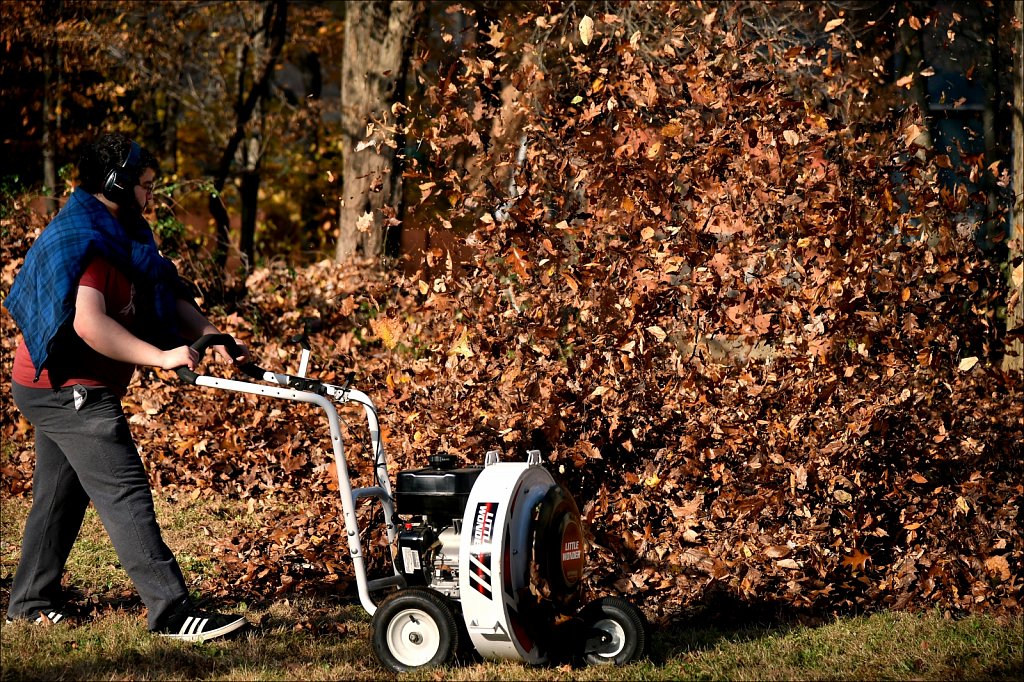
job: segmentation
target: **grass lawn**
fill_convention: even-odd
[[[245,614],[254,627],[235,639],[201,644],[176,643],[148,634],[141,613],[142,609],[92,509],[69,561],[67,583],[111,607],[82,623],[40,627],[22,623],[0,626],[0,669],[3,680],[40,679],[141,680],[358,680],[396,677],[378,665],[369,642],[369,619],[350,594],[331,601],[285,600],[256,606],[236,605],[230,610]],[[400,677],[412,680],[527,680],[806,679],[892,680],[1020,679],[1024,672],[1024,619],[999,619],[981,614],[952,620],[933,610],[917,614],[889,612],[836,620],[814,627],[799,625],[746,626],[731,628],[682,626],[654,629],[649,659],[623,668],[526,667],[508,662],[477,663]],[[199,519],[216,534],[216,519],[234,507],[215,499],[204,497],[173,503],[158,500],[158,512],[168,541],[191,581],[216,573],[217,565],[208,556],[209,538],[195,531]],[[28,506],[24,499],[0,500],[0,593],[4,610],[17,560],[21,529]]]

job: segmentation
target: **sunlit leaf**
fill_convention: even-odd
[[[840,26],[845,22],[845,17],[839,17],[841,18],[834,19],[827,22],[824,29],[826,33],[834,30]]]
[[[359,231],[364,233],[369,231],[373,225],[374,221],[373,213],[368,211],[358,217],[356,226]]]
[[[579,35],[584,45],[589,45],[593,38],[594,34],[594,21],[589,15],[582,18],[579,24]]]
[[[959,370],[965,372],[970,370],[978,364],[979,358],[975,356],[970,356],[972,357],[967,357],[961,360],[958,366]]]
[[[469,329],[463,327],[448,350],[448,355],[452,356],[456,355],[467,358],[473,357],[474,353],[470,345]]]

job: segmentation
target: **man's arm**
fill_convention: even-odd
[[[176,309],[178,320],[183,336],[191,341],[195,340],[204,335],[220,333],[218,329],[192,304],[182,299],[176,299]]]
[[[184,336],[193,341],[204,335],[221,333],[202,313],[194,304],[179,298],[176,302],[178,319],[179,324]],[[220,356],[228,361],[241,363],[249,360],[250,355],[248,350],[242,343],[235,341],[242,353],[237,357],[232,357],[222,345],[214,346]]]
[[[76,310],[73,323],[74,330],[88,346],[102,355],[121,362],[171,369],[184,366],[194,369],[198,360],[198,354],[186,345],[164,351],[138,338],[106,313],[105,298],[102,292],[89,286],[79,285],[76,296]]]

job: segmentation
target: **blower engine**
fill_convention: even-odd
[[[578,593],[585,562],[584,532],[576,503],[541,464],[539,451],[530,451],[527,463],[499,462],[497,452],[488,452],[484,466],[456,467],[456,458],[445,454],[428,457],[429,467],[398,472],[395,490],[395,506],[398,518],[398,567],[407,585],[389,595],[375,612],[372,620],[374,650],[381,662],[396,672],[444,664],[468,644],[482,657],[519,660],[532,665],[581,655],[593,663],[624,664],[642,656],[646,637],[641,613],[625,600],[609,597],[593,602],[577,612]]]

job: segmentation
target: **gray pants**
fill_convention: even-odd
[[[163,541],[155,516],[148,476],[131,435],[119,398],[110,389],[93,387],[29,388],[14,383],[11,390],[17,407],[35,428],[36,460],[33,482],[33,504],[26,522],[19,565],[13,581],[8,612],[9,618],[32,617],[41,609],[60,609],[61,581],[67,559],[80,530],[87,507],[91,499],[123,566],[147,607],[149,629],[157,629],[163,616],[188,599],[187,587],[176,559]]]

